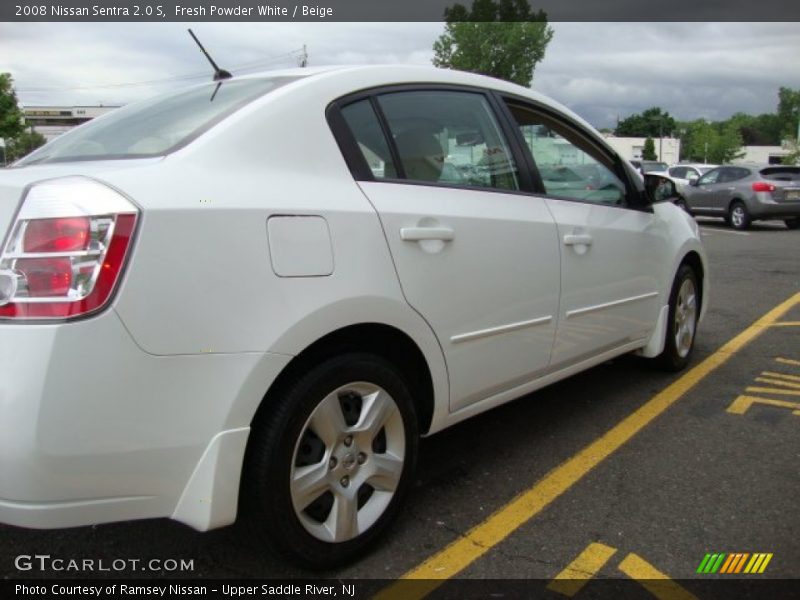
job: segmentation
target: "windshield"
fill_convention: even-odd
[[[660,162],[642,162],[642,170],[645,172],[662,171],[666,171],[668,167],[666,163]]]
[[[171,93],[123,107],[64,134],[18,162],[18,166],[42,163],[82,160],[94,160],[153,157],[166,154],[188,143],[209,128],[246,104],[267,93],[298,79],[297,77],[279,77],[234,80],[211,83]]]

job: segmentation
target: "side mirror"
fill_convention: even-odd
[[[694,178],[696,179],[691,179],[689,182],[690,186],[697,187],[699,184],[699,178]]]
[[[645,188],[650,202],[654,203],[674,200],[678,195],[677,190],[674,182],[670,179],[659,175],[645,174]]]

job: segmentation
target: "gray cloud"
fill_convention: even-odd
[[[736,112],[758,113],[775,111],[778,86],[800,87],[800,28],[794,23],[555,23],[555,36],[535,74],[534,88],[562,102],[599,127],[612,126],[617,119],[653,106],[661,106],[678,119],[723,119]],[[0,71],[12,71],[21,101],[27,104],[116,104],[129,102],[210,76],[210,69],[180,23],[1,23],[0,28]],[[311,65],[370,63],[430,63],[432,43],[443,29],[442,23],[195,23],[192,27],[220,65],[236,72],[243,65],[258,69],[294,66],[297,54],[289,54],[307,44]],[[114,84],[168,79],[181,79],[135,86]]]

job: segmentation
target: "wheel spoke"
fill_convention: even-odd
[[[380,389],[372,394],[364,397],[360,417],[354,428],[355,431],[370,433],[373,440],[378,434],[385,424],[396,410],[396,406],[390,396]]]
[[[333,537],[333,541],[338,542],[346,541],[358,535],[359,531],[358,522],[358,511],[357,502],[355,496],[350,496],[340,493],[336,493],[333,507],[327,520],[326,525]]]
[[[291,495],[293,504],[296,511],[301,512],[330,488],[327,479],[328,468],[325,462],[319,464],[302,467],[295,469],[291,481]]]
[[[322,401],[317,407],[312,415],[310,422],[310,427],[314,432],[323,442],[327,448],[333,447],[347,428],[337,394],[331,394]]]
[[[373,454],[370,459],[369,465],[371,469],[365,480],[377,490],[383,491],[394,492],[400,480],[403,468],[404,460],[389,453],[382,454]]]

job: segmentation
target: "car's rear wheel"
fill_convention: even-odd
[[[735,229],[740,230],[748,229],[751,223],[751,217],[745,205],[740,201],[734,201],[729,208],[728,221],[729,225]]]
[[[254,423],[245,463],[242,502],[244,516],[251,534],[282,557],[307,567],[319,569],[333,567],[355,558],[377,539],[395,517],[413,475],[418,443],[417,421],[411,396],[400,372],[382,358],[368,354],[350,353],[325,361],[283,387],[272,402],[262,407]]]
[[[791,219],[787,219],[783,221],[788,229],[793,230],[800,229],[800,218],[793,218]]]
[[[678,271],[671,290],[669,304],[668,321],[664,349],[660,355],[655,359],[657,364],[666,370],[675,371],[681,370],[688,364],[693,349],[700,309],[700,290],[696,274],[689,265],[683,264]]]

